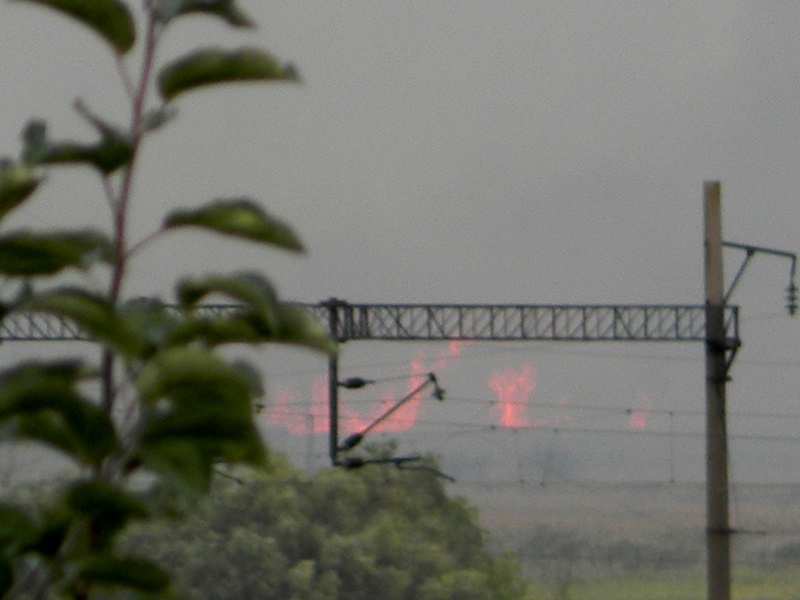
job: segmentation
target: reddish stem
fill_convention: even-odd
[[[132,150],[131,158],[122,175],[118,200],[113,208],[113,231],[116,256],[108,293],[109,300],[113,305],[119,301],[127,263],[126,225],[137,156],[143,137],[142,121],[154,65],[157,37],[157,24],[152,12],[149,12],[140,79],[133,99],[131,120]],[[103,350],[102,365],[102,396],[105,410],[110,413],[113,408],[115,398],[114,379],[114,357],[112,351],[107,348]]]

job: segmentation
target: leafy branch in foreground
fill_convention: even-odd
[[[117,537],[133,522],[153,519],[207,493],[216,463],[265,465],[266,451],[254,424],[252,405],[261,388],[255,368],[221,355],[220,346],[233,344],[292,343],[331,353],[336,349],[320,324],[298,308],[281,302],[269,281],[259,273],[199,274],[175,282],[178,311],[155,298],[125,299],[124,287],[130,264],[151,242],[185,226],[295,253],[304,248],[292,229],[248,198],[211,199],[205,206],[170,211],[160,228],[136,242],[129,239],[128,218],[133,201],[132,187],[144,138],[173,119],[172,103],[203,87],[240,82],[296,81],[296,71],[260,49],[196,48],[161,65],[155,57],[169,25],[188,16],[205,16],[231,27],[254,27],[234,0],[144,0],[139,23],[123,0],[18,0],[70,18],[103,39],[116,61],[131,113],[125,126],[106,121],[80,99],[73,106],[94,133],[95,141],[53,140],[43,119],[32,119],[23,129],[20,157],[0,159],[0,275],[3,279],[0,317],[14,311],[47,313],[74,322],[101,351],[97,365],[80,359],[23,362],[0,371],[0,428],[7,442],[29,440],[43,445],[71,461],[74,475],[37,510],[7,502],[0,504],[0,597],[86,599],[97,590],[123,590],[148,599],[170,595],[170,575],[151,560],[121,551]],[[99,177],[100,198],[112,213],[109,232],[79,226],[47,232],[5,228],[4,218],[31,200],[53,169],[66,168],[90,169]],[[205,298],[221,296],[241,305],[235,314],[215,317],[194,310]],[[83,282],[108,277],[104,293],[76,282],[75,273],[87,275]],[[70,286],[63,285],[63,274],[70,274]]]

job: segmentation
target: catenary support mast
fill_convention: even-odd
[[[725,299],[722,254],[721,201],[721,187],[719,182],[706,182],[704,188],[704,263],[706,306],[706,485],[707,517],[706,533],[707,541],[707,590],[709,600],[730,600],[731,594],[730,565],[730,550],[728,441],[726,411],[726,391],[728,376],[727,353],[731,348],[725,333],[724,321]]]

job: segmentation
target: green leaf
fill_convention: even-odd
[[[121,167],[129,163],[133,154],[132,146],[126,136],[119,133],[105,137],[98,143],[89,145],[69,142],[53,144],[41,159],[42,164],[90,164],[106,175],[112,173]]]
[[[102,554],[93,556],[82,561],[79,570],[78,576],[83,580],[91,584],[96,584],[107,587],[116,587],[131,588],[142,592],[155,593],[164,591],[170,585],[170,577],[165,571],[149,560],[131,557],[121,557],[108,554]]]
[[[29,516],[17,507],[5,504],[0,506],[0,547],[2,555],[7,555],[15,553],[24,548],[35,540],[38,532],[37,526]]]
[[[0,274],[16,276],[49,275],[70,267],[87,268],[100,259],[111,263],[114,252],[110,241],[101,233],[89,230],[84,231],[38,234],[20,231],[0,237]]]
[[[99,465],[115,448],[115,436],[113,427],[103,414],[95,410],[88,409],[81,411],[70,411],[70,413],[62,413],[51,411],[34,412],[20,415],[16,418],[17,431],[21,437],[39,441],[65,453],[78,462],[89,465]]]
[[[142,464],[166,476],[178,478],[189,491],[207,490],[211,480],[214,466],[221,461],[228,462],[245,462],[258,466],[266,465],[266,452],[254,425],[244,426],[242,422],[220,416],[213,418],[187,415],[170,419],[169,423],[160,424],[147,431],[141,442],[139,453]]]
[[[63,415],[58,413],[43,411],[19,415],[15,420],[17,436],[21,438],[38,441],[62,452],[75,459],[80,463],[94,464],[93,460],[88,459],[81,445],[75,437]]]
[[[243,360],[236,360],[231,364],[247,379],[250,389],[250,394],[254,397],[264,397],[265,391],[260,373],[251,363]]]
[[[214,461],[213,451],[194,441],[181,438],[147,440],[139,449],[139,457],[142,464],[169,478],[171,484],[176,485],[181,489],[192,494],[208,489],[212,477]]]
[[[14,583],[14,572],[11,563],[4,559],[0,561],[0,598],[5,598],[7,593],[10,591]]]
[[[185,279],[179,282],[177,289],[178,300],[184,309],[191,309],[208,296],[215,294],[221,294],[246,305],[248,309],[263,316],[268,320],[272,318],[272,312],[277,302],[277,296],[273,287],[270,282],[258,273],[250,272],[245,272],[232,275],[211,275],[203,277]]]
[[[0,169],[0,220],[12,210],[18,206],[32,194],[43,179],[42,170],[25,165],[9,166]]]
[[[130,520],[147,516],[148,510],[144,503],[127,492],[108,481],[99,480],[75,483],[67,495],[67,503],[73,511],[85,517],[90,518],[93,524],[93,533],[97,547],[105,549],[110,547],[116,535]]]
[[[156,440],[171,439],[183,439],[197,443],[234,441],[240,442],[250,436],[251,415],[244,419],[226,414],[221,410],[210,410],[208,411],[180,411],[175,414],[163,419],[155,420],[148,425],[143,436],[143,445]]]
[[[164,475],[177,478],[191,493],[207,489],[210,483],[214,466],[219,462],[247,462],[253,465],[263,466],[266,461],[266,451],[253,421],[252,411],[248,409],[248,414],[242,414],[238,406],[234,409],[220,404],[175,402],[175,410],[165,415],[149,420],[142,433],[138,454],[139,463]]]
[[[16,385],[33,383],[40,384],[45,382],[56,385],[72,385],[79,381],[86,376],[87,372],[80,361],[72,359],[67,360],[44,362],[34,361],[26,362],[4,371],[0,372],[0,396],[8,389]]]
[[[235,27],[254,27],[255,25],[236,5],[235,0],[162,0],[158,5],[156,11],[157,16],[162,22],[166,22],[178,16],[196,14],[205,14],[218,17]]]
[[[211,351],[200,348],[189,347],[167,349],[153,357],[142,370],[137,380],[137,385],[143,402],[152,403],[163,398],[171,398],[175,404],[175,410],[181,410],[188,407],[206,410],[211,406],[226,406],[228,411],[248,411],[250,386],[247,377]]]
[[[109,42],[118,54],[124,54],[130,50],[135,40],[135,25],[132,15],[125,4],[117,0],[26,0],[30,2],[49,7],[62,12],[76,19],[95,31]]]
[[[237,439],[241,436],[247,436],[252,428],[253,420],[250,400],[255,393],[263,393],[260,376],[250,364],[240,360],[232,364],[220,360],[211,361],[200,360],[215,372],[199,384],[183,380],[185,376],[180,372],[169,384],[172,389],[167,395],[172,401],[168,409],[155,412],[145,426],[142,437],[150,439],[174,436],[182,437],[195,435],[191,431],[196,431],[197,438],[220,439],[226,438]],[[207,351],[192,348],[172,350],[163,354],[172,354],[172,359],[180,357],[175,363],[185,366],[188,361],[194,362]]]
[[[88,464],[99,464],[116,446],[116,435],[112,424],[103,410],[87,402],[75,389],[77,382],[84,375],[79,363],[72,361],[50,364],[36,362],[26,363],[0,374],[0,421],[11,420],[18,437],[37,440],[50,445],[66,453],[78,461]]]
[[[292,81],[298,78],[291,65],[284,66],[269,54],[261,50],[252,48],[244,48],[234,51],[216,48],[210,48],[195,51],[165,66],[158,75],[159,90],[165,102],[169,102],[178,95],[201,86],[230,82],[275,81]]]
[[[46,122],[39,119],[33,119],[28,122],[24,128],[21,136],[23,141],[23,148],[21,156],[23,164],[30,165],[38,164],[45,153],[48,146],[46,129],[47,127]]]
[[[75,142],[51,142],[47,139],[46,124],[38,120],[29,121],[23,132],[24,148],[22,155],[23,162],[29,165],[52,164],[89,164],[107,175],[130,162],[133,154],[132,144],[128,136],[89,113],[82,103],[78,102],[79,111],[100,131],[101,139],[92,145]]]
[[[222,360],[211,351],[195,347],[167,349],[154,357],[143,369],[137,381],[140,398],[150,406],[149,415],[141,434],[140,456],[143,463],[153,469],[180,477],[187,486],[204,488],[208,483],[215,460],[245,461],[260,465],[264,460],[264,448],[253,422],[251,400],[253,388],[252,373]]]
[[[303,251],[302,244],[289,226],[269,215],[254,202],[243,198],[217,200],[203,207],[193,210],[180,210],[172,212],[165,220],[165,228],[170,229],[191,226],[197,227],[236,237],[273,245],[293,251]]]
[[[150,298],[134,298],[121,305],[118,310],[119,316],[134,330],[145,345],[151,350],[163,346],[169,338],[179,321],[175,312],[158,299]]]
[[[299,345],[329,353],[337,353],[337,346],[335,342],[330,336],[327,328],[302,307],[290,304],[282,304],[278,307],[277,316],[278,327],[273,333],[271,340],[275,342]]]
[[[269,340],[269,335],[265,333],[262,321],[249,314],[241,314],[210,318],[190,316],[181,321],[171,332],[166,345],[171,346],[185,345],[194,340],[202,340],[207,346],[212,347],[229,343],[240,343],[251,344],[264,342]]]
[[[0,383],[0,421],[26,414],[41,412],[50,412],[62,415],[68,422],[80,418],[82,410],[82,400],[74,390],[76,379],[74,373],[75,363],[53,366],[36,363],[27,363],[3,373]]]
[[[73,485],[67,495],[68,505],[77,512],[86,516],[101,516],[106,519],[123,522],[133,518],[139,518],[147,516],[148,510],[144,502],[106,480],[81,481]]]
[[[299,306],[281,302],[269,297],[272,292],[266,281],[260,278],[249,280],[248,276],[240,277],[211,276],[206,278],[184,282],[179,288],[179,297],[186,309],[194,308],[207,294],[228,291],[229,295],[242,303],[239,311],[230,311],[223,316],[211,317],[190,313],[171,331],[167,345],[174,346],[188,343],[193,340],[203,340],[209,347],[227,343],[256,343],[271,342],[298,345],[329,353],[336,353],[337,347],[326,327],[307,310]]]
[[[43,312],[55,315],[71,320],[94,339],[104,343],[129,357],[134,355],[141,350],[142,344],[137,330],[132,323],[119,316],[113,306],[103,297],[92,294],[78,288],[64,288],[33,297],[21,306],[24,309],[35,312]]]
[[[148,111],[142,116],[142,131],[144,132],[155,131],[163,127],[177,116],[177,110],[173,107],[162,106]]]
[[[327,328],[302,307],[286,304],[279,304],[274,307],[273,316],[269,321],[243,308],[243,313],[212,319],[194,318],[190,317],[181,322],[171,333],[168,344],[174,346],[187,343],[193,340],[203,340],[207,345],[212,346],[228,343],[282,343],[302,346],[327,353],[337,353],[337,345],[330,336]]]
[[[59,552],[63,545],[72,524],[72,515],[68,509],[61,503],[47,509],[37,532],[36,538],[29,547],[30,550],[47,557],[55,557]]]
[[[273,287],[267,279],[256,273],[241,273],[233,275],[214,275],[198,278],[184,279],[177,285],[177,295],[182,308],[191,309],[210,295],[220,294],[243,304],[242,311],[248,314],[253,315],[259,320],[271,327],[275,327],[275,310],[278,303],[277,296]],[[245,325],[245,320],[236,315],[231,319],[220,317],[208,320],[223,322],[227,320],[240,326]]]

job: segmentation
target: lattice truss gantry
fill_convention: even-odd
[[[706,341],[706,310],[704,306],[690,305],[528,305],[520,304],[468,305],[446,304],[354,304],[332,299],[316,304],[300,304],[328,327],[334,337],[340,341],[357,340],[432,340],[528,341]],[[33,313],[20,313],[7,316],[0,324],[0,341],[32,341],[39,340],[63,341],[88,339],[86,335],[72,322],[52,315]],[[725,316],[726,336],[735,347],[739,342],[738,306],[727,306]],[[196,310],[215,315],[222,315],[240,310],[236,305],[205,305]]]
[[[500,305],[350,304],[331,300],[317,307],[318,314],[328,313],[330,330],[340,341],[355,340],[435,340],[544,341],[705,341],[705,307],[689,305]],[[738,307],[727,307],[726,327],[728,338],[738,341]]]

